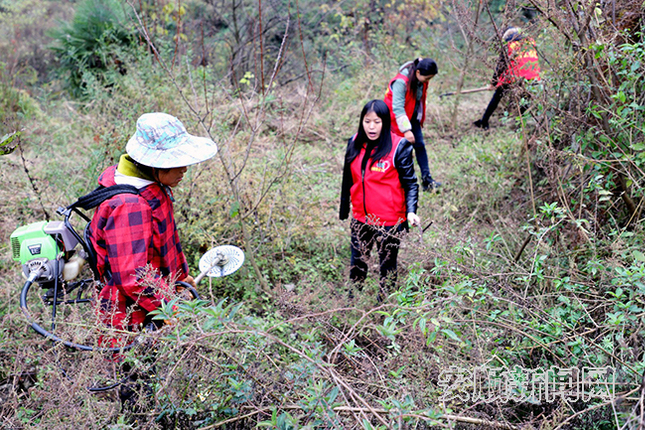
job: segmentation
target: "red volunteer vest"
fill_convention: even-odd
[[[509,66],[498,81],[497,86],[514,83],[517,78],[523,78],[527,80],[540,80],[540,69],[534,41],[530,37],[525,39],[508,42],[508,50],[507,54],[510,62]]]
[[[403,74],[399,73],[390,82],[385,94],[384,101],[387,105],[390,111],[391,119],[391,132],[399,136],[403,136],[403,133],[399,129],[393,109],[393,102],[392,85],[396,80],[400,79],[404,81],[407,87],[409,78]],[[411,119],[413,115],[416,102],[416,94],[414,94],[410,91],[406,91],[404,107],[408,118]],[[423,87],[422,97],[420,101],[422,112],[422,118],[419,124],[423,125],[425,120],[425,111],[427,87],[427,82]]]
[[[368,159],[364,175],[361,171],[363,159],[365,155],[365,144],[359,154],[350,164],[353,182],[350,192],[353,215],[354,219],[370,225],[387,226],[395,225],[406,220],[406,211],[405,196],[394,161],[394,157],[402,138],[392,133],[392,147],[391,152],[377,162],[373,163]]]

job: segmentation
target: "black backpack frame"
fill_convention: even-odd
[[[78,241],[81,245],[87,256],[87,261],[93,273],[95,279],[99,281],[99,275],[97,267],[96,254],[89,237],[89,228],[91,219],[78,209],[89,210],[95,208],[105,201],[119,194],[139,194],[139,190],[135,187],[131,185],[121,185],[117,184],[109,187],[100,186],[89,193],[81,197],[75,202],[64,208],[60,207],[57,211],[58,214],[64,216],[64,225]],[[70,219],[73,213],[77,214],[87,222],[82,237],[72,225]]]

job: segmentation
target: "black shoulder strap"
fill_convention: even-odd
[[[100,186],[91,192],[81,197],[75,202],[68,206],[67,209],[82,208],[80,209],[89,210],[99,205],[106,200],[118,194],[139,194],[139,190],[135,187],[131,185],[115,185],[107,187]]]

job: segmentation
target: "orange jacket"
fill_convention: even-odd
[[[519,78],[523,78],[527,80],[540,80],[540,68],[534,40],[531,38],[522,38],[524,39],[508,41],[507,49],[508,66],[501,74],[497,80],[496,84],[498,87],[505,84],[512,84]]]

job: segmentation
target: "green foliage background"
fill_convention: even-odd
[[[7,428],[439,428],[638,428],[642,401],[645,254],[643,250],[643,75],[642,4],[620,0],[617,14],[581,3],[553,11],[537,0],[518,6],[514,3],[403,1],[314,2],[219,0],[72,1],[0,0],[0,113],[0,199],[0,421]],[[211,136],[221,149],[217,158],[192,168],[176,191],[176,216],[185,252],[194,272],[205,249],[229,243],[244,248],[247,262],[234,276],[201,284],[202,300],[160,309],[159,317],[175,323],[145,337],[155,345],[128,353],[126,361],[149,375],[150,399],[137,411],[122,410],[114,391],[99,396],[85,390],[107,364],[102,354],[72,353],[44,341],[28,328],[17,304],[22,281],[7,238],[16,227],[44,219],[57,219],[54,210],[93,188],[98,174],[120,156],[140,114],[160,110],[178,116],[192,133]],[[423,193],[419,213],[427,232],[411,231],[402,243],[399,285],[385,305],[375,306],[376,278],[352,301],[348,297],[349,224],[336,220],[344,142],[356,131],[359,112],[366,100],[380,98],[399,65],[419,55],[436,59],[441,73],[431,84],[425,132],[433,175],[445,184],[439,193]],[[450,367],[469,370],[485,367],[507,370],[610,368],[615,370],[615,392],[584,400],[534,398],[525,386],[516,390],[517,399],[486,401],[446,395]],[[445,91],[486,85],[497,57],[497,32],[512,24],[520,26],[538,42],[543,80],[500,107],[491,131],[484,133],[469,126],[484,110],[489,93],[439,99]],[[529,108],[521,117],[517,108],[531,94]]]

